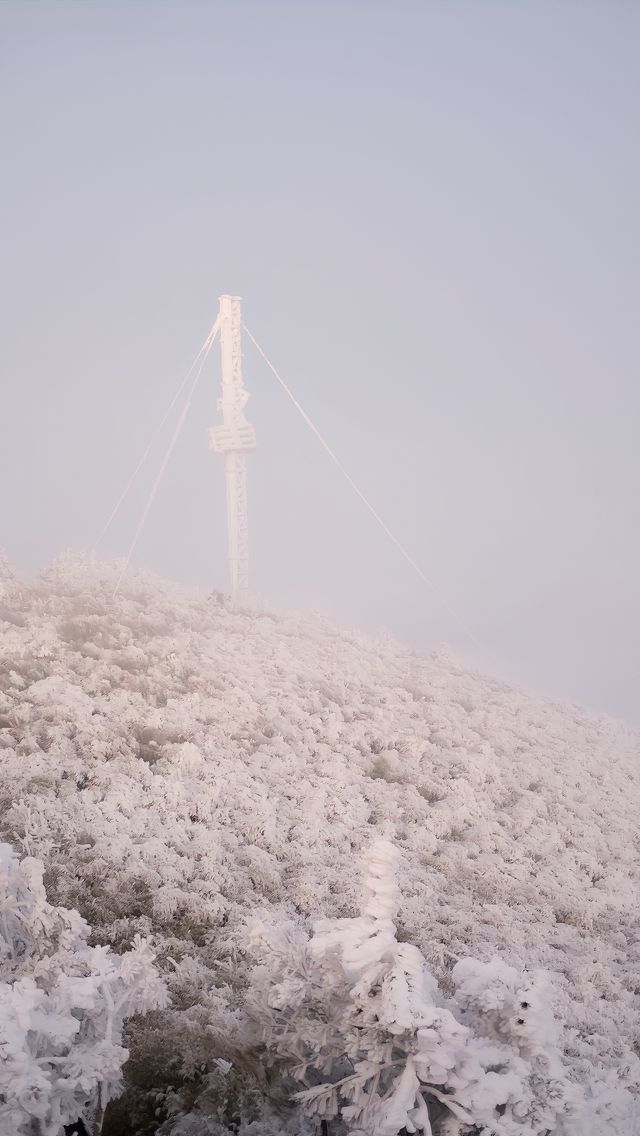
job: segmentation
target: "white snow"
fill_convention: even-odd
[[[57,563],[29,587],[4,570],[0,611],[0,838],[44,861],[49,902],[78,909],[94,929],[95,941],[123,950],[137,933],[152,934],[174,1001],[160,1018],[141,1019],[131,1038],[130,1100],[156,1092],[167,1132],[179,1131],[183,1078],[193,1077],[192,1104],[203,1085],[211,1095],[255,1073],[255,1062],[240,1070],[236,1039],[248,969],[246,921],[258,914],[276,923],[357,917],[360,907],[360,858],[373,836],[384,832],[401,851],[398,937],[418,947],[443,992],[453,991],[458,958],[548,972],[565,1068],[577,1085],[594,1087],[593,1135],[629,1136],[637,1130],[625,1112],[640,1093],[640,949],[637,819],[640,809],[637,731],[572,706],[531,697],[500,682],[468,671],[445,650],[425,658],[385,640],[337,630],[326,622],[229,611],[224,605],[136,575],[112,601],[116,570],[71,557]],[[234,1067],[224,1076],[217,1060]]]

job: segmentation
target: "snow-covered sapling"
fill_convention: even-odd
[[[497,1136],[567,1136],[574,1133],[575,1100],[551,1037],[544,1033],[548,1012],[543,1004],[540,979],[532,983],[497,960],[486,966],[468,959],[453,972],[459,995],[447,1003],[418,948],[397,941],[394,920],[398,899],[396,880],[397,851],[387,840],[379,840],[370,848],[361,916],[317,922],[310,940],[292,927],[278,931],[261,926],[254,929],[254,943],[263,951],[267,947],[267,961],[254,970],[253,1008],[271,1059],[282,1063],[294,1080],[305,1085],[294,1096],[306,1113],[328,1121],[336,1118],[342,1130],[358,1136],[396,1136],[402,1130],[451,1136],[483,1132]],[[484,1023],[480,1009],[484,991],[490,1015]]]

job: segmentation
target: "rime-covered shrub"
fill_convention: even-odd
[[[309,941],[292,927],[280,933],[257,926],[253,930],[254,950],[269,950],[267,961],[255,970],[253,1010],[271,1059],[303,1087],[294,1096],[308,1114],[327,1120],[337,1118],[347,1132],[375,1136],[396,1136],[401,1130],[461,1136],[465,1133],[491,1133],[497,1136],[576,1136],[576,1096],[565,1076],[553,1036],[552,1017],[545,1000],[541,975],[530,979],[495,959],[488,965],[465,959],[452,972],[457,996],[445,1001],[418,948],[396,940],[394,917],[398,898],[394,875],[396,851],[387,841],[379,841],[371,847],[362,914],[356,918],[319,921]]]
[[[59,1136],[64,1124],[91,1117],[93,1130],[99,1133],[102,1114],[110,1096],[120,1088],[122,1067],[128,1055],[120,1042],[124,1018],[165,1004],[165,986],[157,975],[150,946],[138,937],[130,951],[116,956],[107,948],[87,945],[88,926],[77,912],[49,905],[46,898],[41,861],[27,857],[20,861],[9,845],[0,844],[0,1133],[15,1136]]]

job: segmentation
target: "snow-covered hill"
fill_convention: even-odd
[[[640,1096],[640,930],[638,842],[639,791],[638,734],[626,727],[567,705],[536,699],[464,668],[444,650],[426,659],[386,640],[338,630],[326,622],[229,611],[217,597],[196,597],[144,577],[131,577],[114,600],[112,568],[66,558],[27,587],[3,569],[0,602],[0,838],[44,860],[49,901],[79,910],[94,928],[94,940],[123,951],[137,932],[154,935],[173,998],[172,1008],[143,1018],[132,1034],[128,1103],[110,1114],[105,1131],[153,1132],[153,1099],[168,1133],[181,1130],[170,1118],[206,1081],[219,1118],[233,1113],[233,1076],[240,1076],[234,1038],[244,977],[247,917],[261,910],[273,919],[352,915],[358,910],[360,856],[375,832],[386,833],[402,851],[400,937],[418,945],[445,991],[455,958],[467,955],[550,971],[570,1076],[585,1086],[599,1081]],[[631,1132],[611,1114],[610,1126],[594,1131]],[[232,1056],[236,1073],[214,1063]],[[258,1076],[245,1052],[247,1077]]]

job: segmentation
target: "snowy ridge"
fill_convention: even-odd
[[[214,1061],[240,1058],[231,1052],[245,967],[246,920],[258,909],[284,919],[357,916],[360,900],[359,857],[374,833],[387,832],[401,851],[399,937],[418,946],[445,991],[456,959],[468,955],[551,972],[566,1066],[577,1083],[609,1078],[612,1087],[640,1095],[640,937],[637,817],[640,807],[637,731],[570,706],[532,698],[491,679],[466,671],[445,651],[426,659],[384,640],[339,631],[325,622],[229,611],[214,599],[198,598],[144,577],[131,578],[113,601],[114,569],[71,558],[56,563],[31,587],[16,582],[5,564],[0,576],[0,839],[44,861],[49,902],[78,909],[93,927],[94,941],[123,950],[137,933],[152,935],[173,996],[173,1007],[142,1021],[131,1040],[131,1100],[157,1092],[165,1132],[173,1131],[166,1089],[207,1066],[211,1093]],[[610,1132],[632,1132],[611,1114]]]

